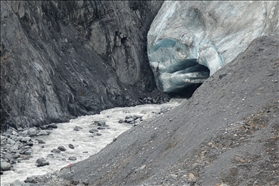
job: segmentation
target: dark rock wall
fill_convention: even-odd
[[[158,97],[158,92],[155,87],[152,73],[149,66],[146,54],[146,35],[152,20],[163,2],[144,1],[140,2],[134,1],[93,1],[31,1],[1,1],[1,8],[1,127],[11,126],[16,127],[37,126],[52,122],[61,122],[80,115],[93,114],[109,107],[131,105],[139,103],[139,99],[148,96]]]

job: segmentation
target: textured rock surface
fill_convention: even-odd
[[[208,76],[208,70],[201,65],[208,67],[211,75],[226,64],[233,60],[240,52],[244,51],[252,40],[263,35],[267,35],[279,37],[279,3],[275,1],[262,2],[252,1],[233,2],[201,1],[197,2],[181,1],[165,1],[155,18],[148,33],[148,55],[153,72],[156,79],[157,86],[164,92],[174,92],[184,87],[203,82]]]
[[[49,165],[49,163],[46,159],[42,157],[42,158],[37,159],[36,163],[37,167]]]
[[[1,171],[5,171],[10,170],[11,166],[11,164],[6,162],[1,161]]]
[[[149,95],[154,97],[156,93],[155,85],[146,55],[146,35],[152,20],[155,16],[162,3],[153,1],[143,2],[124,1],[123,2],[96,1],[32,1],[1,1],[1,123],[2,127],[11,126],[16,127],[37,126],[48,123],[64,121],[79,115],[92,114],[109,107],[137,104],[139,99]]]
[[[119,137],[99,153],[82,162],[77,163],[72,166],[74,173],[69,174],[68,169],[62,169],[59,175],[67,180],[53,179],[45,185],[62,185],[69,181],[75,184],[82,183],[92,185],[196,185],[219,185],[223,183],[230,185],[274,185],[279,184],[278,153],[279,128],[278,124],[279,112],[279,58],[278,54],[279,44],[278,38],[260,37],[253,41],[245,51],[239,55],[230,63],[214,74],[202,84],[192,97],[160,118],[156,118],[131,129]]]

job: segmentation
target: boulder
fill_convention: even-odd
[[[53,129],[54,129],[58,128],[57,124],[52,123],[54,124],[50,124],[49,123],[48,128]]]
[[[134,120],[133,116],[126,116],[124,121],[127,123],[132,124],[136,123],[135,122],[135,118]]]
[[[17,153],[13,154],[13,158],[16,159],[20,157],[20,155],[17,151]]]
[[[27,142],[28,147],[29,146],[33,146],[33,140],[32,142],[31,140]]]
[[[71,160],[74,161],[78,159],[74,156],[70,156],[68,159],[69,160]]]
[[[25,148],[23,149],[18,153],[26,155],[31,155],[32,153],[32,149],[30,148]]]
[[[6,143],[12,145],[16,144],[15,143],[15,142],[12,138],[11,140],[11,136],[8,136],[10,137],[6,139]]]
[[[10,147],[9,151],[13,153],[16,153],[18,151],[19,147],[18,141],[17,143],[14,144],[14,145]]]
[[[70,149],[74,149],[75,148],[73,144],[69,144],[68,146]]]
[[[37,135],[38,131],[36,128],[32,128],[28,129],[28,130],[27,134],[31,137],[33,137]]]
[[[18,138],[20,142],[26,143],[32,139],[29,137],[20,137]]]
[[[2,156],[7,160],[9,161],[13,160],[13,155],[10,153],[6,153]]]
[[[60,146],[57,148],[61,151],[66,151],[66,148],[64,146]]]
[[[98,126],[106,126],[106,121],[105,120],[101,120],[99,121],[94,121],[94,124]]]
[[[49,163],[50,162],[46,161],[46,159],[42,157],[42,158],[37,159],[36,164],[37,168],[38,167],[49,165]]]
[[[134,115],[131,117],[135,120],[140,119],[144,116],[140,115],[135,114],[136,115]]]
[[[4,161],[5,162],[1,161],[1,169],[2,171],[6,171],[10,170],[11,166],[11,164]]]
[[[44,141],[40,139],[36,139],[39,144],[45,144],[45,142]]]
[[[29,183],[33,184],[40,183],[44,181],[44,177],[42,176],[29,176],[31,177],[27,177],[26,180],[24,180],[25,183]]]

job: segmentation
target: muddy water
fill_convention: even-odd
[[[32,142],[38,139],[44,140],[45,144],[41,144],[35,143],[32,148],[33,150],[32,157],[28,160],[22,160],[21,163],[14,164],[14,169],[10,171],[5,171],[3,175],[1,175],[1,185],[9,185],[16,180],[23,181],[28,177],[34,175],[41,175],[59,170],[63,167],[67,166],[71,163],[83,160],[96,153],[97,153],[107,145],[113,141],[113,139],[125,131],[134,126],[127,123],[121,123],[117,122],[121,119],[123,120],[126,116],[137,115],[142,116],[142,120],[146,120],[152,117],[160,117],[160,110],[168,110],[180,104],[181,100],[172,100],[169,102],[161,105],[153,104],[142,105],[131,107],[115,108],[103,111],[99,114],[94,115],[84,116],[74,119],[67,123],[62,123],[58,124],[58,128],[50,131],[50,135],[46,136],[37,136],[32,138]],[[94,121],[101,121],[101,120],[106,122],[108,127],[97,132],[101,135],[97,136],[88,131],[92,129],[98,129]],[[36,167],[36,159],[43,157],[49,162],[49,165],[41,167]],[[58,153],[50,152],[59,146],[63,146],[67,149]],[[75,161],[67,159],[72,156],[78,158]],[[74,130],[75,126],[83,127],[78,131]],[[69,144],[73,144],[74,149],[69,148]]]

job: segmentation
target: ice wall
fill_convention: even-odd
[[[149,62],[156,80],[156,84],[161,91],[169,93],[174,92],[190,85],[203,82],[206,78],[231,61],[240,53],[244,51],[252,40],[263,35],[271,35],[279,37],[279,24],[278,22],[279,2],[257,2],[247,1],[235,3],[236,2],[221,2],[211,1],[195,2],[173,1],[165,1],[154,20],[148,33],[148,52]]]

